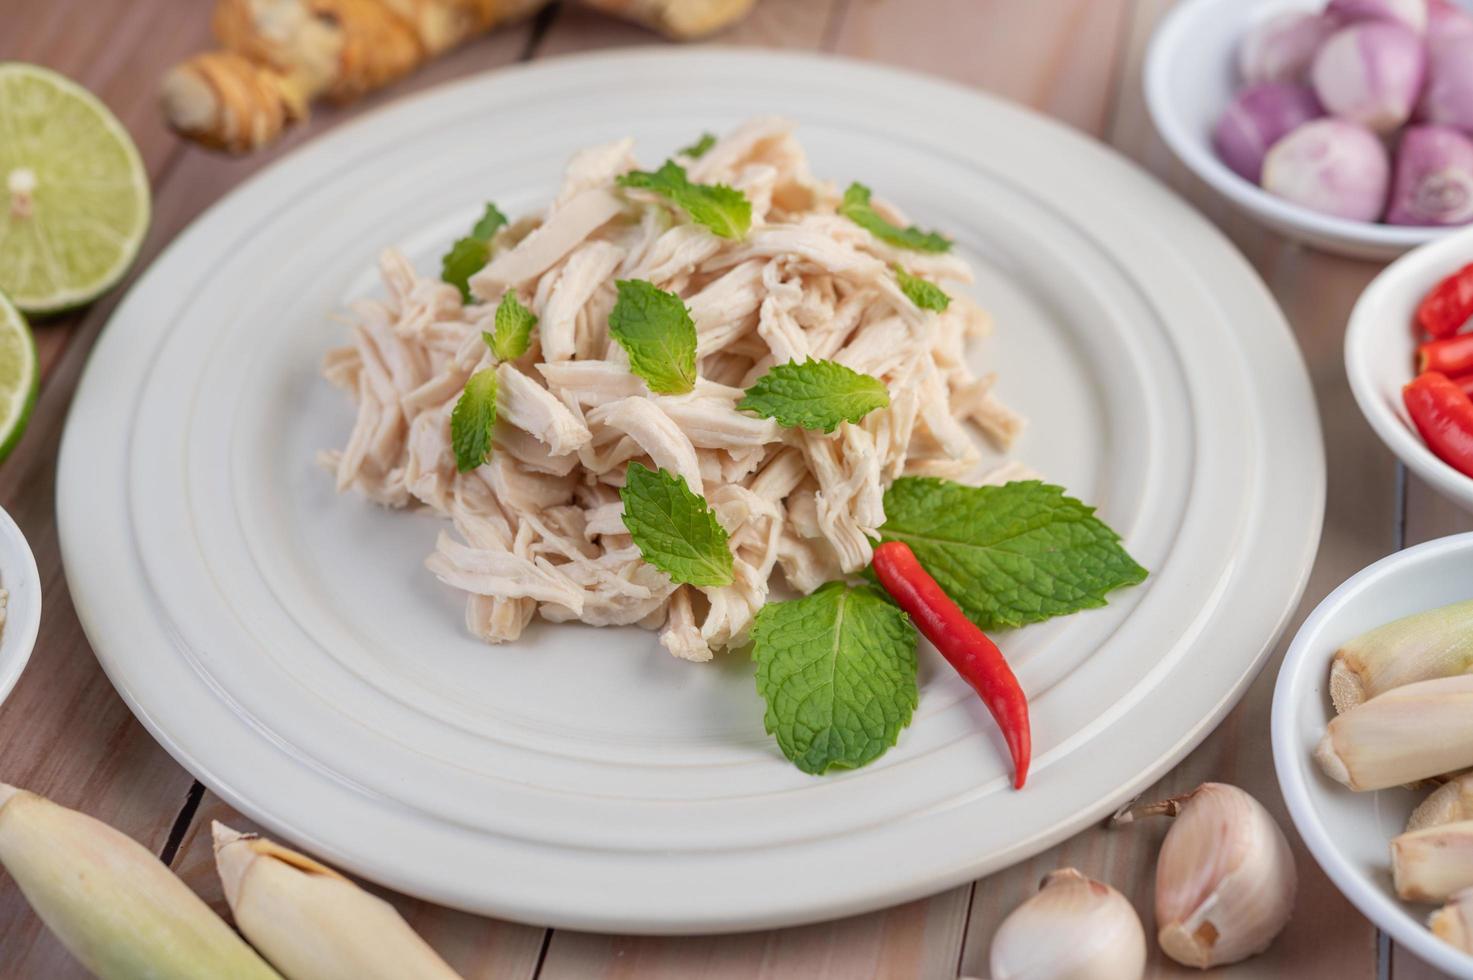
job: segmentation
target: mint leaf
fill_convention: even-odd
[[[508,222],[507,217],[492,203],[488,202],[481,218],[477,221],[469,235],[457,240],[442,258],[441,280],[456,286],[460,291],[464,302],[470,302],[472,298],[468,283],[470,277],[481,270],[489,260],[491,252],[490,241],[497,231]]]
[[[856,182],[851,184],[846,190],[839,209],[840,214],[869,231],[879,239],[903,248],[928,252],[948,252],[952,246],[951,241],[938,233],[924,231],[913,225],[902,229],[882,217],[871,205],[871,192],[869,188]]]
[[[747,233],[751,222],[751,204],[741,192],[724,184],[706,185],[689,182],[685,169],[672,161],[666,161],[657,172],[632,171],[618,178],[619,186],[651,190],[685,211],[691,219],[723,238],[740,239]]]
[[[874,760],[895,744],[900,731],[908,725],[918,701],[916,656],[917,634],[908,617],[871,586],[850,588],[841,582],[830,582],[803,599],[766,604],[757,614],[752,631],[757,691],[768,704],[763,723],[786,757],[805,773],[821,774],[835,768],[857,768]]]
[[[853,370],[836,362],[810,359],[802,363],[792,362],[773,366],[749,389],[737,407],[777,421],[783,426],[833,431],[841,421],[857,422],[874,409],[885,407],[890,403],[887,390],[880,380]]]
[[[694,143],[677,151],[677,156],[684,156],[693,160],[703,156],[717,143],[717,138],[714,134],[706,132]]]
[[[503,296],[495,314],[494,333],[483,332],[483,338],[499,362],[515,360],[523,355],[530,346],[530,334],[539,318],[521,303],[513,291],[508,290]]]
[[[884,495],[886,522],[879,530],[882,539],[906,542],[926,569],[977,625],[984,629],[1015,627],[1107,604],[1105,596],[1114,589],[1142,582],[1149,574],[1122,548],[1118,534],[1094,516],[1094,509],[1066,495],[1062,488],[1035,481],[1012,482],[1003,486],[970,487],[940,479],[907,477],[897,480]]]
[[[938,312],[945,311],[949,306],[950,298],[940,287],[926,280],[911,274],[896,264],[895,271],[902,292],[919,308]]]
[[[496,402],[498,383],[495,369],[489,368],[477,372],[470,377],[451,414],[451,441],[459,472],[468,472],[482,465],[490,454],[496,416]]]
[[[646,561],[667,574],[676,582],[707,587],[729,585],[733,579],[733,559],[728,544],[728,536],[703,498],[697,496],[680,476],[661,469],[653,471],[634,461],[626,470],[626,483],[619,493],[623,504],[623,522]]]
[[[664,291],[645,280],[620,280],[616,282],[617,298],[609,317],[609,333],[628,354],[632,371],[643,379],[652,391],[664,394],[679,394],[692,390],[696,377],[696,332],[690,313],[683,302],[676,294]]]

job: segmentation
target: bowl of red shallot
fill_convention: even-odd
[[[1473,222],[1473,9],[1445,0],[1189,0],[1174,8],[1152,38],[1145,71],[1145,94],[1153,122],[1172,151],[1200,178],[1254,218],[1289,237],[1337,253],[1372,259],[1388,259]]]

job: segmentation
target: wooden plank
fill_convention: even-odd
[[[1103,131],[1109,111],[1117,58],[1131,0],[1034,0],[1025,4],[1012,0],[852,0],[835,33],[835,50],[850,56],[903,66],[943,76],[1034,107],[1096,135]]]
[[[710,38],[712,43],[783,48],[814,49],[823,45],[847,0],[761,0],[744,20]],[[658,43],[662,39],[654,32],[614,17],[566,3],[558,9],[550,29],[537,47],[536,57],[544,57],[628,46]]]
[[[1282,803],[1271,759],[1269,714],[1276,669],[1293,631],[1318,601],[1353,571],[1394,549],[1395,468],[1387,457],[1374,451],[1373,438],[1361,422],[1340,367],[1342,330],[1352,302],[1378,267],[1290,246],[1234,212],[1186,173],[1154,135],[1141,97],[1140,70],[1147,39],[1170,0],[1142,0],[1134,12],[1110,125],[1110,141],[1155,172],[1214,218],[1253,262],[1273,290],[1295,330],[1310,369],[1325,436],[1330,483],[1324,538],[1305,596],[1276,652],[1241,704],[1203,744],[1145,796],[1159,798],[1186,791],[1206,780],[1232,782],[1252,792],[1274,815],[1294,843],[1300,888],[1295,915],[1286,931],[1265,955],[1214,973],[1221,976],[1374,977],[1377,969],[1375,929],[1337,892],[1297,840]],[[1146,825],[1121,832],[1095,828],[1015,869],[978,883],[962,972],[986,976],[986,953],[1001,918],[1032,891],[1045,871],[1070,864],[1117,886],[1133,900],[1150,934],[1155,857],[1166,827]],[[1165,959],[1153,943],[1149,977],[1183,977],[1197,974]]]
[[[535,975],[545,930],[452,911],[369,885],[369,889],[392,903],[406,919],[466,980],[527,980]],[[229,913],[215,869],[210,831],[211,821],[219,821],[241,832],[261,832],[261,828],[242,816],[207,790],[171,867],[198,894],[229,920]]]

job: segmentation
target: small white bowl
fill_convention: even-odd
[[[1289,649],[1278,676],[1272,709],[1272,744],[1277,775],[1291,818],[1316,861],[1345,896],[1369,919],[1420,958],[1452,975],[1473,979],[1473,958],[1440,941],[1424,926],[1433,906],[1404,903],[1396,897],[1391,882],[1389,841],[1403,830],[1408,815],[1427,793],[1398,789],[1356,794],[1325,776],[1311,756],[1334,712],[1328,697],[1328,677],[1332,656],[1343,643],[1368,630],[1401,617],[1473,597],[1473,532],[1439,539],[1393,554],[1356,574],[1325,599],[1302,626]]]
[[[42,596],[39,575],[32,552],[19,527],[5,511],[0,510],[0,587],[8,592],[4,627],[0,632],[0,703],[4,702],[16,683],[29,659],[37,638],[40,622]]]
[[[1345,339],[1345,363],[1349,383],[1359,408],[1377,435],[1400,460],[1438,492],[1464,508],[1473,512],[1473,480],[1438,458],[1422,440],[1403,404],[1402,387],[1413,379],[1417,336],[1414,327],[1415,311],[1421,300],[1441,279],[1473,261],[1473,227],[1418,249],[1390,265],[1367,286],[1352,311]]]
[[[1395,226],[1355,221],[1319,214],[1272,195],[1230,170],[1218,157],[1211,143],[1212,130],[1241,84],[1237,70],[1237,47],[1250,26],[1287,10],[1321,10],[1326,0],[1188,0],[1177,5],[1158,27],[1150,43],[1145,68],[1145,95],[1152,120],[1174,154],[1196,175],[1255,219],[1292,238],[1330,251],[1359,258],[1386,259],[1448,234],[1445,228]]]

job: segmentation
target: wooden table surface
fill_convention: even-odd
[[[829,51],[932,73],[1024,103],[1115,146],[1191,200],[1226,232],[1254,264],[1284,308],[1308,361],[1320,411],[1331,475],[1323,543],[1295,624],[1329,591],[1361,567],[1401,547],[1471,527],[1470,522],[1399,466],[1373,435],[1353,404],[1341,364],[1342,331],[1354,299],[1380,265],[1324,255],[1287,242],[1236,214],[1177,165],[1152,130],[1143,105],[1140,74],[1146,42],[1173,0],[761,0],[749,20],[719,38],[723,43]],[[66,412],[88,352],[122,290],[80,313],[36,327],[44,384],[28,433],[0,470],[0,502],[19,522],[35,551],[45,589],[41,636],[28,669],[0,714],[0,778],[97,816],[144,842],[223,910],[207,844],[210,819],[247,823],[170,759],[131,715],[98,666],[71,606],[59,556],[54,505],[56,456]],[[1008,871],[908,905],[834,922],[757,934],[669,939],[583,934],[488,920],[393,896],[410,921],[467,978],[510,980],[581,978],[946,978],[987,975],[987,953],[994,928],[1050,868],[1071,864],[1122,889],[1150,923],[1153,863],[1163,829],[1146,825],[1132,832],[1088,831]],[[0,0],[0,57],[46,64],[83,83],[111,106],[136,139],[153,181],[156,212],[139,270],[193,218],[256,169],[362,109],[447,79],[520,61],[598,48],[657,42],[640,29],[564,6],[488,36],[353,108],[322,112],[279,147],[245,160],[224,159],[181,144],[162,128],[154,101],[158,79],[168,66],[207,43],[210,0]],[[1238,708],[1197,750],[1146,795],[1164,797],[1212,779],[1240,784],[1266,803],[1295,841],[1301,893],[1291,925],[1266,955],[1220,973],[1234,977],[1423,978],[1438,975],[1378,932],[1337,893],[1294,837],[1278,792],[1269,749],[1269,705],[1283,644]],[[85,975],[33,915],[9,878],[0,872],[0,976],[62,978]],[[1189,975],[1161,957],[1152,944],[1151,977]]]

